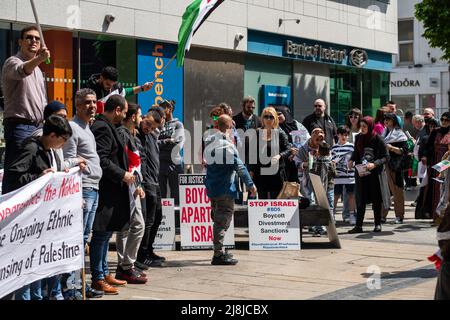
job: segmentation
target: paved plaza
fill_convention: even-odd
[[[435,229],[429,220],[414,220],[414,209],[407,200],[405,224],[394,225],[394,215],[391,211],[387,224],[383,225],[383,233],[372,234],[373,222],[370,210],[367,219],[364,234],[350,235],[346,233],[351,227],[341,222],[341,216],[337,217],[337,225],[342,249],[331,248],[326,237],[314,238],[305,232],[302,251],[248,251],[248,230],[244,228],[236,228],[236,249],[232,252],[239,262],[236,266],[210,266],[212,251],[183,251],[163,252],[168,261],[165,267],[146,270],[149,281],[146,285],[130,285],[120,288],[120,294],[116,296],[105,296],[102,300],[181,300],[185,299],[202,300],[253,299],[287,300],[298,299],[326,299],[337,300],[346,299],[429,300],[433,299],[437,273],[426,258],[436,251]],[[110,251],[110,269],[114,271],[116,258],[114,251]],[[415,192],[408,192],[407,199],[413,199]]]

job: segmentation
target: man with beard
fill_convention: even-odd
[[[4,96],[4,135],[6,143],[5,154],[5,169],[7,169],[13,160],[25,139],[31,136],[34,131],[42,126],[44,118],[44,108],[47,104],[46,90],[43,73],[38,66],[43,62],[50,58],[50,51],[46,48],[41,46],[41,41],[38,30],[35,26],[30,26],[25,28],[21,32],[19,42],[20,51],[15,55],[7,59],[3,65],[1,83]]]
[[[82,89],[77,92],[75,96],[76,114],[70,123],[73,133],[72,137],[66,142],[63,148],[65,159],[77,161],[80,157],[86,161],[87,167],[82,177],[83,187],[82,191],[83,201],[83,231],[84,245],[86,246],[93,224],[98,204],[98,197],[99,183],[102,176],[102,170],[99,157],[97,153],[97,148],[95,138],[90,128],[90,123],[95,116],[96,112],[96,95],[94,91],[90,89]],[[86,296],[89,298],[95,298],[103,296],[103,292],[91,288],[86,285]]]
[[[238,114],[233,117],[233,121],[235,122],[235,129],[241,129],[245,132],[249,129],[256,129],[261,127],[262,125],[260,118],[254,114],[255,106],[255,99],[250,96],[243,98],[241,105],[242,105],[242,112]]]
[[[326,112],[326,102],[322,99],[317,99],[314,104],[315,112],[305,118],[302,124],[306,127],[309,132],[312,133],[312,130],[316,128],[320,128],[324,131],[325,135],[325,140],[329,145],[333,146],[336,140],[337,136],[337,129],[336,125],[334,121]]]

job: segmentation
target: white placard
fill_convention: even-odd
[[[248,207],[249,229],[249,246],[250,250],[300,250],[300,229],[298,205],[298,200],[280,200],[248,200]]]
[[[2,191],[2,183],[4,171],[3,169],[0,169],[0,195]]]
[[[180,223],[181,245],[181,249],[213,249],[213,222],[211,216],[211,203],[206,193],[204,182],[206,175],[179,175],[180,209]],[[224,244],[224,248],[233,248],[235,244],[234,239],[234,219],[232,219],[230,226],[225,235]]]
[[[157,233],[153,247],[155,250],[166,251],[172,251],[176,249],[175,242],[175,235],[176,237],[175,228],[175,216],[174,199],[161,199],[162,211],[162,220]]]
[[[60,172],[45,175],[20,189],[0,197],[0,298],[32,282],[55,275],[82,269],[84,262],[82,194],[82,185],[81,176],[78,167],[68,173]]]

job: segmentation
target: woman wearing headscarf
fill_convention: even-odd
[[[396,219],[395,223],[399,224],[403,223],[405,208],[404,204],[405,200],[403,186],[404,188],[403,170],[406,169],[404,163],[404,158],[408,152],[408,147],[407,142],[408,138],[400,127],[401,125],[398,116],[393,113],[386,113],[384,118],[385,130],[382,136],[386,145],[387,150],[389,153],[389,160],[386,166],[386,172],[388,180],[389,190],[393,194]],[[389,212],[389,208],[383,210],[383,215],[382,222],[385,222]]]
[[[448,151],[448,147],[446,143],[443,143],[446,134],[449,133],[450,127],[450,112],[445,112],[441,117],[441,127],[436,129],[431,132],[424,150],[424,156],[427,162],[429,179],[428,178],[428,183],[431,183],[432,195],[432,202],[431,211],[433,215],[433,219],[436,224],[438,217],[436,210],[440,197],[440,183],[431,178],[437,178],[438,172],[431,167],[440,162],[444,154]]]
[[[357,219],[356,226],[348,233],[363,233],[362,227],[364,220],[366,205],[372,203],[375,220],[375,225],[374,232],[381,232],[381,221],[382,207],[389,207],[389,192],[384,192],[386,182],[384,172],[384,166],[388,159],[388,155],[385,143],[382,138],[373,131],[374,126],[372,117],[364,117],[361,122],[361,133],[356,136],[355,147],[349,166],[351,169],[355,164],[358,170],[359,165],[363,165],[368,171],[364,174],[356,169],[355,182],[355,190],[357,209]]]

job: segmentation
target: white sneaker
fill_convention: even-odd
[[[350,224],[352,225],[356,225],[356,216],[353,214],[351,214],[349,220]]]

